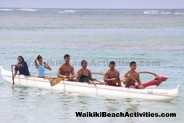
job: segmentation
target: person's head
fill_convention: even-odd
[[[131,70],[136,70],[136,63],[137,62],[133,61],[131,63],[130,61],[130,66]]]
[[[66,62],[68,64],[70,61],[70,55],[69,54],[65,54],[64,57],[65,64]]]
[[[115,62],[114,61],[110,61],[109,65],[110,69],[114,69],[115,67]]]
[[[85,69],[87,66],[87,61],[83,60],[81,62],[82,69],[83,67]]]
[[[37,58],[37,59],[40,65],[43,61],[42,56],[39,55]]]
[[[17,59],[18,63],[20,63],[24,62],[24,58],[22,56],[18,56]]]

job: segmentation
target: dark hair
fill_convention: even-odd
[[[39,55],[37,58],[37,60],[39,60],[43,57]]]
[[[135,64],[137,63],[135,61],[131,61],[130,64],[131,67],[134,63]]]
[[[17,59],[20,58],[21,58],[24,63],[24,58],[22,56],[18,56]]]
[[[82,60],[81,63],[82,66],[84,62],[85,63],[86,62],[87,64],[87,61],[86,60]]]
[[[70,55],[69,54],[65,54],[64,57],[64,59],[68,57],[70,57]]]
[[[110,61],[109,66],[111,65],[115,65],[115,62],[114,61]]]

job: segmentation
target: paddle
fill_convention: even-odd
[[[57,78],[48,78],[50,81],[51,86],[54,86],[61,82],[61,81],[65,79],[66,78],[59,77],[55,77]],[[104,82],[102,82],[98,80],[95,80],[100,83],[89,83],[92,84],[107,84]],[[68,76],[71,77],[76,77],[76,75],[71,75],[73,76]]]
[[[94,72],[92,72],[92,74],[103,75],[104,75],[104,73]],[[97,82],[100,82],[100,84],[106,84],[106,82],[101,82],[97,80]],[[119,80],[122,82],[124,80]]]
[[[104,73],[94,72],[92,72],[92,74],[103,75],[104,75]],[[107,83],[104,82],[100,82],[105,84]],[[119,80],[122,82],[124,80]],[[99,82],[101,81],[96,80]]]
[[[13,74],[14,76],[13,71],[13,66],[11,66],[12,78],[13,84],[14,86],[14,79]]]
[[[53,86],[57,84],[61,81],[65,79],[64,78],[58,77],[56,78],[49,79],[50,81],[51,86]]]
[[[91,74],[103,75],[105,74],[103,73],[95,72],[91,72]]]
[[[57,84],[61,81],[65,79],[66,78],[59,77],[55,77],[57,78],[49,78],[51,86],[53,86]],[[105,75],[102,73],[96,72],[92,72],[92,74]],[[76,75],[71,75],[73,76],[68,76],[71,77],[76,77]],[[98,81],[98,82],[103,83],[103,82]]]
[[[92,72],[92,74],[105,75],[102,73],[96,72]],[[131,76],[130,75],[127,79],[127,80],[125,80],[126,81],[129,79],[130,78],[134,80],[136,82],[138,81],[136,80]],[[119,80],[123,83],[124,85],[124,81],[124,80]],[[139,72],[142,73],[149,73],[147,72]],[[149,72],[150,74],[152,73],[150,72]],[[154,74],[153,72],[152,74]]]
[[[104,73],[96,72],[91,72],[91,74],[104,75]],[[102,82],[98,80],[95,80],[100,83],[98,84],[106,84],[106,82]]]
[[[53,86],[57,84],[66,78],[62,77],[57,77],[55,78],[49,78],[51,86]],[[72,75],[67,78],[76,77],[76,75]]]

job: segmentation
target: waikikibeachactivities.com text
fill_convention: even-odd
[[[136,112],[132,113],[126,112],[110,113],[106,112],[75,112],[76,117],[176,117],[176,113],[157,113],[145,112],[139,113],[141,112]]]
[[[117,59],[93,59],[87,60],[88,64],[88,66],[97,67],[104,66],[108,66],[110,61],[113,61],[111,60],[115,61],[117,67],[118,66],[129,66],[130,62],[130,61],[134,61],[132,60],[128,60],[116,58]],[[136,60],[138,66],[156,66],[156,67],[160,66],[160,61],[154,60],[145,60],[139,61],[141,60]],[[44,59],[45,62],[51,66],[59,66],[64,63],[64,60],[62,59]],[[72,61],[70,62],[72,66],[81,66],[81,60],[80,60],[72,59],[74,60],[70,60]],[[27,62],[29,66],[35,66],[34,60],[32,59],[27,59],[26,62]]]

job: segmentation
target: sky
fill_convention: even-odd
[[[145,9],[153,9],[157,8],[168,9],[166,8],[173,9],[184,9],[184,0],[0,0],[0,8],[108,8],[119,9],[117,8],[124,9]]]

